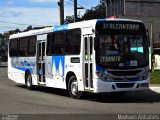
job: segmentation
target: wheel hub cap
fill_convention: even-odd
[[[78,86],[77,82],[73,82],[71,85],[71,88],[72,94],[76,95],[78,91]]]

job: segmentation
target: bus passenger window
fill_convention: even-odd
[[[19,43],[19,54],[21,57],[28,56],[28,50],[29,50],[28,45],[28,37],[23,37],[25,38],[20,38]],[[25,54],[26,52],[27,54]]]
[[[28,44],[29,48],[29,54],[28,52],[29,56],[35,56],[36,52],[36,38],[37,37],[33,36],[29,38],[29,46]]]
[[[67,37],[65,43],[65,54],[70,55],[76,55],[80,54],[80,50],[81,38],[81,33],[80,29],[73,29],[75,30],[71,30],[67,32]]]

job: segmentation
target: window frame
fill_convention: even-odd
[[[9,44],[9,57],[35,57],[36,55],[36,48],[37,42],[36,35],[32,36],[29,36],[18,38],[10,39]],[[23,50],[26,48],[27,50],[28,55],[22,54],[20,56],[20,46],[21,48],[20,43],[22,40],[23,39],[27,39],[27,45],[24,49],[22,46]],[[12,41],[17,41],[17,44],[16,49],[17,53],[12,55],[11,54],[11,48],[12,44],[11,46]],[[35,54],[30,54],[30,45],[34,48],[35,48],[34,53]],[[32,37],[36,38],[33,40],[35,40],[35,44],[33,45],[34,44],[30,44],[30,43],[31,37]]]
[[[77,29],[73,29],[62,31],[49,33],[47,36],[47,46],[46,50],[47,48],[46,52],[46,55],[49,56],[55,56],[70,55],[80,55],[81,51],[81,44],[82,32],[80,28],[75,28]],[[71,40],[71,41],[69,44],[67,41],[68,34],[73,31],[74,33],[76,30],[80,32],[79,44],[79,48],[77,49],[79,49],[78,53],[73,54],[75,53],[68,53],[68,55],[66,51],[67,49],[67,45],[70,46],[68,45],[72,46],[71,45],[70,43],[74,42]],[[64,41],[62,45],[64,52],[63,54],[57,53],[59,54],[55,54],[53,48],[54,50],[54,46],[58,47],[57,46],[57,44],[54,45],[54,44],[55,43],[50,41],[53,40],[53,36],[54,36],[54,40],[57,41],[56,39],[56,35],[59,34],[60,34],[63,33],[65,37],[63,41]],[[70,37],[73,38],[73,36]],[[74,47],[73,45],[72,47]],[[72,49],[71,51],[73,51]]]

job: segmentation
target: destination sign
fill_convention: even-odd
[[[145,31],[144,27],[142,23],[134,22],[119,21],[111,21],[113,22],[107,21],[109,22],[98,22],[96,26],[96,31],[97,29],[100,33],[100,31],[111,32],[112,34],[113,30],[115,32],[123,32],[121,31],[126,32],[126,31],[128,32],[132,32],[130,31],[135,32],[136,32],[140,33],[138,32],[143,32]]]
[[[111,23],[102,23],[102,29],[109,29],[120,30],[124,29],[125,30],[139,30],[140,29],[140,25],[138,24],[125,24]]]
[[[120,56],[101,56],[100,59],[100,63],[113,62],[120,62],[121,58]]]

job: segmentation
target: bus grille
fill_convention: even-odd
[[[115,76],[125,76],[136,75],[142,71],[140,70],[137,70],[133,71],[107,71],[110,73]]]
[[[134,83],[116,83],[116,86],[119,88],[130,88],[134,86]]]
[[[135,81],[139,81],[139,77],[127,78],[129,77],[124,77],[122,78],[112,78],[114,82],[119,81],[117,82],[122,82]]]

